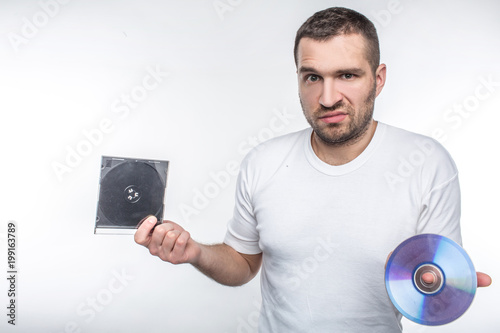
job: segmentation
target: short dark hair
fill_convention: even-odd
[[[295,40],[294,55],[296,66],[298,63],[298,46],[301,39],[305,37],[320,41],[326,41],[335,36],[353,34],[360,34],[366,39],[366,57],[374,73],[380,62],[380,53],[378,37],[374,24],[367,18],[363,15],[351,9],[340,7],[333,7],[317,12],[303,23],[297,32]]]

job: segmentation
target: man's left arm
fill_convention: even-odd
[[[450,238],[462,246],[462,242],[460,222],[461,216],[461,194],[457,167],[448,152],[438,143],[434,141],[435,144],[433,153],[429,157],[428,164],[422,166],[422,172],[421,176],[423,181],[426,194],[422,198],[422,207],[417,226],[417,234],[428,233],[438,234]],[[477,272],[477,283],[478,287],[488,287],[492,282],[491,277],[485,273]]]

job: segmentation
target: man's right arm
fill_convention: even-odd
[[[257,273],[260,268],[262,260],[262,253],[254,255],[241,254],[226,244],[206,245],[198,243],[191,238],[189,233],[180,226],[173,222],[167,221],[155,227],[157,220],[154,216],[149,216],[140,226],[136,232],[134,238],[137,243],[148,248],[151,254],[157,256],[161,259],[173,264],[190,263],[204,274],[222,284],[232,286],[238,286],[246,283],[252,279]]]

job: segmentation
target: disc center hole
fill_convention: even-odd
[[[422,284],[427,287],[429,287],[433,286],[436,282],[438,278],[435,272],[433,271],[425,271],[422,273],[421,280]]]
[[[422,264],[415,272],[414,277],[414,281],[416,288],[420,291],[425,294],[434,294],[440,291],[444,283],[444,277],[443,273],[439,267],[435,265],[431,264]]]

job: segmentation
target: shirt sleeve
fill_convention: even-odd
[[[417,233],[432,233],[441,235],[449,238],[462,245],[460,222],[461,214],[461,198],[458,173],[455,163],[446,151],[442,147],[442,151],[438,152],[438,158],[434,161],[432,169],[427,171],[428,175],[424,178],[430,179],[428,183],[427,190],[423,195],[421,204],[421,208],[417,228]]]
[[[233,216],[228,223],[227,230],[224,240],[224,243],[230,246],[240,253],[249,254],[257,254],[262,252],[259,246],[259,234],[257,230],[257,221],[255,217],[254,211],[251,198],[251,186],[250,181],[254,178],[250,176],[251,172],[251,168],[249,164],[249,156],[246,157],[241,166],[237,181],[235,199],[235,206]]]

